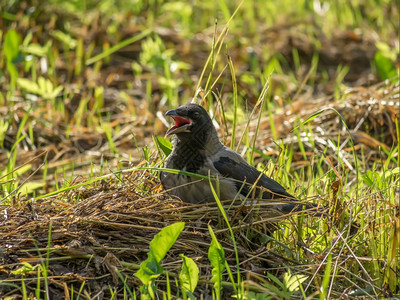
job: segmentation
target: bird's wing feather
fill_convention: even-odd
[[[272,192],[271,193],[264,191],[262,195],[262,199],[269,199],[273,198],[278,199],[287,197],[289,201],[285,203],[281,203],[275,207],[282,212],[288,213],[307,210],[317,216],[324,216],[328,215],[328,208],[311,203],[301,203],[288,193],[286,191],[280,184],[265,175],[247,163],[240,155],[228,148],[224,148],[224,150],[219,151],[214,158],[214,166],[216,169],[222,176],[234,179],[238,190],[242,187],[241,194],[246,196],[250,189],[251,188],[247,185],[242,188],[243,182],[253,185],[256,181],[256,186],[265,188]]]
[[[237,153],[225,147],[223,150],[219,151],[214,160],[214,166],[222,176],[232,178],[236,181],[236,185],[239,190],[245,181],[247,185],[242,188],[242,194],[246,195],[249,190],[249,184],[252,185],[257,182],[256,186],[263,187],[269,190],[274,194],[281,195],[281,197],[275,195],[275,198],[282,198],[282,196],[293,198],[280,184],[265,175],[250,165]],[[271,197],[269,193],[264,193],[263,198]]]

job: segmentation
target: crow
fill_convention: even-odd
[[[210,187],[211,181],[215,190],[219,192],[219,200],[250,199],[256,199],[265,201],[283,199],[273,207],[284,213],[303,210],[303,205],[307,210],[320,214],[321,209],[314,204],[310,203],[304,204],[290,194],[278,183],[247,163],[238,153],[223,145],[219,139],[216,130],[208,113],[202,106],[190,103],[168,111],[165,115],[174,118],[174,126],[168,130],[167,135],[174,135],[172,151],[165,161],[165,168],[188,172],[203,175],[201,178],[182,173],[161,172],[160,177],[163,187],[171,194],[179,197],[182,201],[197,204],[214,202],[215,198]],[[203,178],[210,175],[214,180]]]

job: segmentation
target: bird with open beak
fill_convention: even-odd
[[[208,113],[202,106],[195,104],[187,104],[166,112],[166,116],[172,117],[174,121],[174,126],[168,130],[167,135],[174,135],[172,151],[165,161],[165,168],[174,169],[194,173],[205,176],[209,175],[219,181],[217,185],[214,181],[185,174],[177,174],[164,171],[159,175],[163,186],[169,193],[178,197],[183,201],[197,204],[215,201],[210,185],[210,181],[219,192],[219,199],[223,200],[244,199],[242,198],[268,200],[284,199],[288,202],[277,204],[275,208],[283,212],[290,212],[296,210],[301,210],[303,205],[291,195],[278,183],[247,163],[238,153],[226,147],[220,142],[216,130]],[[314,204],[307,204],[305,209],[314,208]]]

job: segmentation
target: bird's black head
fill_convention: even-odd
[[[167,135],[175,134],[179,137],[192,136],[201,132],[206,132],[210,130],[213,126],[212,122],[207,112],[204,108],[199,105],[195,104],[188,104],[181,106],[176,109],[168,111],[165,116],[171,116],[174,120],[174,126],[168,130]]]

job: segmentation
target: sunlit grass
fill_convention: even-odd
[[[380,158],[370,167],[364,147],[356,150],[351,143],[342,144],[343,137],[351,139],[351,132],[341,131],[336,137],[327,137],[325,149],[317,148],[319,135],[310,123],[320,112],[306,120],[296,117],[291,125],[293,129],[291,142],[280,136],[277,115],[322,83],[333,83],[333,99],[345,100],[347,66],[339,64],[333,74],[326,71],[318,53],[323,46],[316,31],[321,30],[328,39],[340,28],[365,33],[376,32],[382,40],[377,45],[378,51],[371,63],[376,74],[391,81],[399,75],[396,66],[398,51],[389,46],[398,25],[398,7],[388,1],[361,0],[362,10],[356,2],[340,0],[331,2],[299,1],[293,6],[293,1],[195,1],[192,6],[185,2],[130,1],[64,1],[52,0],[20,18],[19,12],[13,12],[12,2],[5,2],[2,15],[10,30],[0,32],[0,75],[1,83],[0,106],[7,107],[0,121],[0,150],[6,153],[7,161],[0,173],[0,203],[10,207],[15,201],[33,201],[59,195],[61,200],[79,203],[81,197],[69,198],[66,194],[86,186],[98,186],[105,180],[116,178],[123,184],[122,174],[134,170],[145,170],[157,176],[170,144],[167,140],[155,137],[145,146],[133,136],[135,153],[142,159],[141,167],[121,170],[119,164],[110,166],[108,159],[124,158],[116,140],[121,134],[121,125],[112,118],[113,112],[107,105],[118,111],[146,120],[131,126],[140,126],[146,122],[155,127],[157,113],[185,102],[180,93],[180,87],[185,86],[184,95],[192,95],[204,89],[203,96],[220,127],[221,134],[231,148],[241,152],[249,163],[276,179],[301,200],[309,200],[331,208],[332,219],[317,219],[301,215],[279,225],[279,229],[270,236],[263,235],[264,247],[307,265],[312,269],[296,269],[301,275],[285,272],[285,281],[266,273],[263,287],[258,290],[259,294],[291,297],[288,281],[292,278],[302,282],[295,289],[304,296],[318,292],[320,299],[339,296],[338,291],[351,287],[350,296],[375,296],[398,292],[398,251],[399,220],[393,213],[398,203],[399,169],[399,145],[388,149],[381,147],[377,152]],[[47,152],[36,153],[33,158],[25,159],[26,152],[42,149],[43,137],[35,131],[37,125],[53,127],[61,137],[55,144],[73,138],[76,133],[97,131],[103,138],[102,155],[98,163],[88,162],[85,169],[78,166],[78,160],[52,161]],[[296,23],[312,42],[314,53],[310,62],[304,60],[296,47],[290,50],[291,59],[273,51],[263,36],[283,24]],[[139,93],[149,118],[141,116],[130,92],[138,86],[124,81],[124,88],[116,84],[116,97],[108,99],[104,87],[113,82],[114,76],[101,77],[101,70],[113,67],[115,55],[129,46],[135,54],[127,60],[133,77],[141,82],[144,90]],[[194,79],[190,71],[192,66],[178,56],[186,51],[173,49],[183,39],[194,40],[197,35],[208,37],[206,47],[209,54],[202,63],[204,67]],[[46,255],[36,269],[37,284],[34,290],[36,299],[48,294],[51,232],[50,227]],[[267,150],[257,148],[259,137],[263,137],[260,123],[266,118],[275,146]],[[50,15],[55,25],[62,21],[63,26],[46,31],[46,27],[39,23],[26,28],[42,10]],[[124,299],[135,298],[137,290],[127,283],[128,276],[118,274],[124,285]],[[30,299],[25,277],[15,284],[24,299]],[[84,280],[78,290],[69,286],[70,299],[78,298],[86,288]],[[225,285],[239,289],[242,278],[238,277]],[[171,285],[176,284],[167,277],[168,287],[165,297],[171,298]],[[77,169],[83,169],[85,176],[76,182]],[[133,36],[123,35],[125,28],[135,28]],[[110,298],[117,298],[118,290],[110,286]],[[11,147],[7,133],[15,129]],[[238,45],[243,53],[230,55]],[[97,26],[104,26],[100,32],[90,32]],[[394,127],[399,141],[399,127],[397,122]],[[155,91],[161,95],[155,106]],[[137,188],[147,191],[145,185],[139,183]],[[239,70],[243,64],[249,66],[246,71]],[[244,82],[251,92],[240,88]],[[67,12],[71,18],[63,16],[60,11]],[[239,277],[241,264],[238,260],[237,267]],[[235,292],[239,298],[245,290]],[[175,29],[165,34],[164,28]],[[58,148],[52,155],[61,155]],[[249,99],[249,94],[256,95],[255,99]]]

